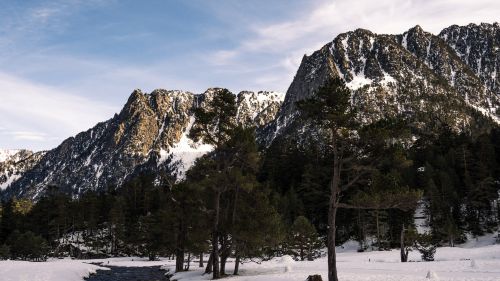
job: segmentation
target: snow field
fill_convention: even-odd
[[[78,260],[64,259],[61,260],[56,259],[45,262],[10,261],[0,261],[0,280],[5,281],[81,281],[84,277],[88,277],[90,274],[95,273],[97,269],[106,270],[108,268],[101,267],[83,262]]]
[[[343,249],[339,247],[338,260],[339,280],[346,281],[425,281],[431,280],[448,281],[500,281],[500,245],[491,245],[471,248],[451,247],[438,248],[436,253],[434,262],[421,262],[420,256],[417,251],[410,252],[409,263],[400,263],[399,258],[399,250],[366,252],[358,254],[349,242]],[[85,260],[56,259],[45,262],[0,261],[0,281],[81,281],[85,277],[99,269],[103,269],[107,266],[155,266],[160,265],[174,273],[175,261],[164,259],[158,261],[150,262],[146,258],[130,257],[120,258]],[[291,257],[283,256],[260,264],[249,262],[240,265],[240,275],[224,278],[224,280],[245,281],[304,281],[308,275],[322,274],[323,280],[327,281],[327,266],[326,257],[312,261],[294,261]],[[176,274],[172,279],[182,281],[210,280],[211,276],[202,274],[204,268],[199,268],[197,261],[192,261],[191,266],[191,271]],[[232,273],[235,261],[229,260],[227,266],[227,272]],[[102,263],[101,267],[89,263]],[[487,242],[479,241],[481,245]]]
[[[463,281],[500,281],[500,244],[478,248],[438,248],[434,262],[420,262],[420,254],[415,251],[410,253],[410,262],[402,264],[399,260],[399,250],[367,252],[363,253],[351,252],[344,252],[337,254],[338,261],[339,279],[343,281],[416,281],[435,280],[446,281],[450,280]],[[327,281],[327,262],[325,257],[314,261],[295,262],[285,258],[277,258],[261,264],[251,263],[246,263],[240,266],[240,276],[231,276],[223,280],[252,281],[266,281],[270,280],[283,281],[304,281],[308,275],[321,274],[323,279]],[[173,279],[181,281],[210,280],[209,275],[201,276],[202,270],[195,265],[191,267],[193,271],[175,274]],[[227,272],[231,274],[234,264],[230,261],[227,266]],[[164,266],[173,270],[174,264]]]

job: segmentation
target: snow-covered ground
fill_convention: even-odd
[[[339,280],[348,281],[382,281],[403,280],[408,281],[439,280],[443,281],[447,280],[478,281],[500,280],[500,245],[492,245],[478,248],[452,248],[446,247],[437,249],[435,262],[420,262],[419,252],[412,252],[409,259],[414,262],[403,263],[399,262],[399,250],[360,253],[354,252],[344,252],[338,254],[338,262]],[[223,280],[248,281],[265,281],[269,280],[286,281],[304,281],[308,275],[322,274],[323,280],[327,280],[326,258],[319,259],[311,262],[295,262],[288,259],[277,258],[271,261],[260,264],[250,263],[242,265],[240,271],[240,276],[227,278]],[[200,270],[175,274],[174,278],[180,281],[203,280],[209,280],[210,276],[201,276]],[[233,264],[229,264],[227,272],[231,272]],[[431,276],[438,277],[428,279],[427,276],[429,272]]]
[[[434,262],[420,262],[419,252],[410,253],[410,263],[399,263],[399,250],[358,253],[354,251],[355,247],[347,247],[338,253],[338,261],[339,279],[345,281],[388,281],[397,280],[414,281],[434,280],[489,281],[493,280],[500,281],[500,245],[491,245],[492,237],[486,237],[478,240],[476,245],[469,243],[463,247],[448,247],[438,248]],[[158,261],[150,262],[143,258],[134,258],[130,257],[80,261],[67,259],[61,260],[54,260],[44,263],[36,263],[16,261],[0,261],[0,281],[78,281],[98,269],[108,265],[119,266],[152,266],[161,265],[173,271],[176,262],[165,259]],[[240,266],[240,276],[231,276],[223,280],[246,281],[266,281],[271,280],[286,281],[302,281],[312,274],[321,274],[326,281],[326,259],[322,258],[311,262],[296,262],[287,257],[283,257],[259,264],[253,263],[246,263]],[[197,267],[197,262],[192,262],[190,271],[177,274],[172,278],[180,281],[209,280],[211,276],[201,275],[202,269]],[[227,273],[232,271],[234,264],[230,261],[227,267]],[[102,267],[87,264],[91,262],[102,262]],[[427,278],[428,275],[434,278]]]
[[[105,270],[108,268],[101,267],[76,260],[65,259],[61,260],[56,259],[45,262],[8,261],[0,261],[0,280],[5,281],[81,281],[85,277],[92,273],[95,273],[97,269],[101,269]]]

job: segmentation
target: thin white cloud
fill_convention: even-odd
[[[19,140],[38,141],[43,141],[47,140],[47,135],[44,133],[29,131],[12,131],[5,134],[3,135],[7,135],[11,136],[14,140]]]
[[[62,11],[62,9],[61,8],[51,7],[42,7],[32,11],[31,16],[34,21],[42,24],[46,23],[52,18]]]
[[[74,135],[83,129],[92,127],[99,122],[110,118],[117,108],[113,107],[80,97],[65,93],[58,89],[38,84],[6,74],[0,72],[0,125],[3,129],[0,135],[0,147],[15,147],[21,148],[25,141],[30,141],[30,148],[39,149],[46,149],[54,147],[67,137]]]

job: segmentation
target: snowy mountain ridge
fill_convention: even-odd
[[[5,196],[38,198],[49,185],[57,185],[65,192],[76,196],[86,190],[102,190],[112,186],[119,186],[129,178],[144,171],[155,171],[168,177],[181,179],[197,157],[209,152],[212,148],[206,144],[194,142],[188,138],[189,131],[196,122],[192,112],[195,107],[203,107],[208,100],[222,88],[211,88],[201,94],[195,94],[183,91],[172,91],[159,89],[147,94],[137,89],[132,93],[121,112],[110,119],[100,123],[88,130],[66,140],[56,148],[48,152],[35,162],[30,170],[23,170],[24,174],[17,173],[15,178],[9,177],[10,181],[4,180]],[[262,126],[272,121],[282,102],[283,95],[273,92],[252,92],[246,91],[235,95],[238,111],[237,122],[246,125]]]
[[[279,137],[293,135],[303,131],[301,125],[297,120],[296,102],[314,95],[315,91],[328,80],[335,77],[343,79],[352,91],[352,102],[358,109],[364,122],[369,123],[385,117],[405,118],[414,132],[433,132],[439,126],[446,125],[456,131],[469,130],[485,130],[499,124],[500,97],[500,30],[498,23],[490,24],[459,26],[454,25],[444,29],[437,35],[426,32],[418,25],[400,35],[377,34],[365,29],[360,29],[340,34],[320,49],[308,56],[304,56],[295,76],[285,95],[274,92],[241,92],[234,97],[238,107],[236,121],[242,124],[257,126],[257,140],[267,148]],[[42,194],[48,185],[57,185],[68,194],[77,195],[86,190],[102,190],[112,185],[118,186],[138,173],[151,171],[181,180],[196,158],[212,150],[206,144],[194,142],[187,137],[191,127],[196,125],[193,115],[193,108],[204,106],[205,101],[222,89],[210,88],[200,95],[182,91],[155,90],[149,94],[135,89],[120,113],[88,130],[66,140],[56,148],[44,154],[38,154],[30,164],[16,170],[15,179],[5,168],[1,169],[0,182],[5,189],[4,196],[16,196],[36,198]],[[15,165],[11,163],[9,172]]]
[[[409,118],[417,130],[431,130],[439,124],[445,124],[457,131],[480,126],[490,122],[498,123],[498,112],[500,105],[500,78],[497,74],[500,70],[500,28],[498,23],[490,24],[460,26],[450,26],[437,35],[426,32],[418,25],[399,35],[376,34],[368,30],[360,29],[340,34],[313,54],[304,56],[275,121],[266,128],[261,141],[269,146],[277,136],[297,131],[292,125],[297,114],[295,103],[313,95],[316,90],[328,80],[335,77],[342,78],[353,92],[352,100],[365,122],[369,123],[385,117]]]
[[[19,179],[25,172],[31,169],[38,163],[45,153],[44,151],[38,152],[33,152],[28,150],[24,150],[20,149],[12,150],[2,149],[4,150],[0,150],[0,190],[3,190],[7,188],[13,183]]]

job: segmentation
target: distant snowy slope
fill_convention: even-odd
[[[3,162],[10,158],[19,152],[21,150],[15,149],[0,149],[0,162]]]
[[[189,123],[185,130],[182,134],[180,140],[167,150],[161,149],[160,152],[160,156],[161,156],[159,164],[164,163],[167,159],[171,160],[171,167],[177,176],[177,180],[181,180],[184,179],[186,173],[191,167],[194,163],[196,159],[213,150],[213,147],[210,145],[198,142],[198,143],[195,142],[188,137],[189,132],[194,124],[195,120],[194,116],[191,116]]]
[[[27,150],[4,150],[6,149],[0,151],[0,190],[4,190],[16,182],[27,171],[33,168],[41,159],[46,152],[34,152]]]

